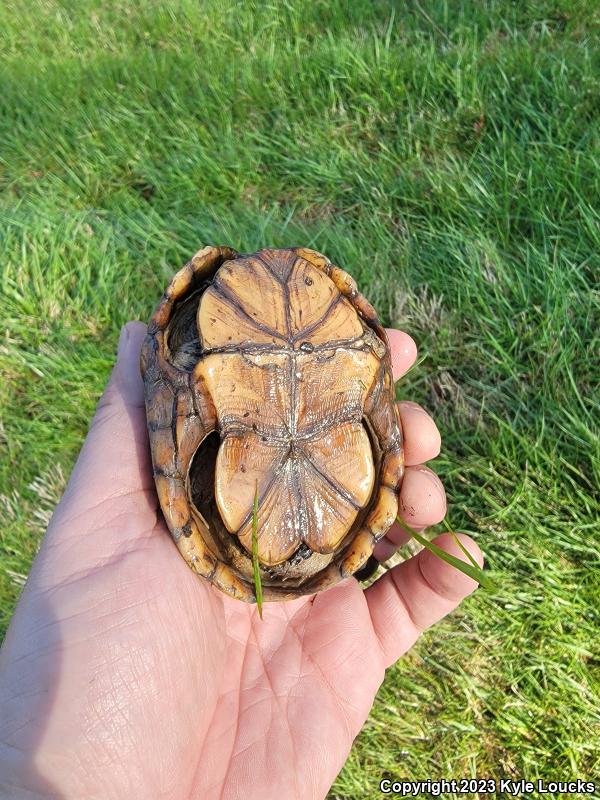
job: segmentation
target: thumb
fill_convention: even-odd
[[[117,361],[104,392],[99,402],[87,436],[71,476],[65,493],[52,521],[52,528],[58,522],[62,525],[86,513],[86,524],[107,523],[115,514],[124,514],[124,505],[128,500],[140,507],[140,497],[149,495],[153,486],[147,437],[143,385],[139,364],[141,347],[147,328],[141,322],[129,322],[122,329],[119,342]]]
[[[108,384],[105,394],[100,402],[100,406],[107,395],[114,387],[116,391],[115,399],[129,406],[144,407],[144,391],[140,368],[140,353],[142,344],[147,331],[147,326],[141,322],[131,321],[123,326],[120,333],[116,364]]]

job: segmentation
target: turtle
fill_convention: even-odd
[[[404,465],[402,431],[395,397],[389,341],[372,305],[359,291],[355,280],[321,253],[302,247],[241,253],[227,246],[205,246],[173,276],[150,320],[141,355],[147,422],[155,483],[164,518],[178,549],[193,571],[232,598],[256,603],[253,567],[258,563],[264,601],[286,600],[322,591],[359,572],[396,518]]]

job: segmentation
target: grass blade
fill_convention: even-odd
[[[467,557],[475,568],[476,569],[480,569],[479,565],[472,555],[463,544],[454,531],[451,527],[449,523],[445,517],[443,523],[447,530],[452,536],[455,541],[463,552]]]
[[[258,491],[258,479],[256,482],[253,507],[252,528],[252,552],[253,572],[256,601],[260,619],[262,620],[262,586],[259,567],[257,534],[258,522],[258,502],[259,498]]]
[[[396,520],[402,529],[428,550],[441,559],[477,582],[486,589],[491,590],[495,588],[495,584],[493,582],[477,564],[469,564],[448,553],[409,527],[397,516]],[[475,561],[472,557],[456,537],[461,547],[467,554],[471,561]]]

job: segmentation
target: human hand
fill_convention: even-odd
[[[130,322],[122,332],[118,360],[64,495],[50,523],[0,652],[0,789],[4,798],[147,798],[323,799],[348,755],[352,742],[368,715],[385,670],[412,646],[422,631],[450,612],[477,584],[425,550],[385,574],[364,592],[354,577],[317,596],[266,605],[262,622],[255,606],[230,599],[192,573],[172,543],[157,506],[148,449],[139,356],[145,325]],[[437,455],[441,440],[432,419],[414,403],[400,404],[405,440],[406,471],[401,494],[401,516],[417,531],[440,521],[447,510],[442,483],[423,463]],[[408,370],[417,355],[411,338],[397,331],[389,331],[396,380]],[[386,559],[403,538],[396,525],[374,551]],[[435,542],[463,560],[464,556],[447,533]],[[463,534],[462,541],[481,563],[478,547]]]

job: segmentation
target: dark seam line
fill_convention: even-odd
[[[219,281],[217,277],[213,283],[213,287],[217,295],[224,301],[238,311],[257,328],[262,332],[281,340],[286,341],[284,337],[261,323],[248,313],[230,291],[230,290]]]
[[[256,254],[255,256],[257,260],[264,266],[267,271],[281,286],[285,285],[286,281],[284,281],[283,277],[279,275],[272,269],[271,265],[266,262],[260,255]]]
[[[300,259],[294,251],[289,251],[291,254],[291,264],[286,265],[285,270],[285,275],[279,275],[274,271],[269,263],[259,255],[255,254],[257,258],[265,267],[282,285],[286,284],[292,271],[295,267],[296,263]]]
[[[182,477],[181,473],[177,468],[171,472],[168,471],[160,467],[156,466],[153,469],[153,475],[166,478],[177,481],[182,482]]]
[[[173,398],[172,412],[171,425],[171,429],[174,447],[174,457],[176,463],[179,457],[179,447],[177,439],[177,415],[178,393],[176,392]]]
[[[290,344],[293,340],[291,330],[291,318],[290,307],[291,301],[290,297],[289,284],[286,282],[283,286],[284,296],[285,294],[284,303],[284,310],[286,327],[287,339]]]
[[[291,343],[294,343],[300,339],[302,339],[311,334],[319,325],[323,323],[336,306],[339,304],[343,297],[340,292],[329,305],[325,311],[316,322],[298,332],[295,336],[291,338]]]
[[[295,251],[291,250],[292,255],[290,257],[291,262],[287,267],[286,265],[285,280],[286,284],[289,280],[289,278],[297,263],[300,259],[295,252]]]
[[[300,433],[296,432],[293,436],[294,443],[310,443],[322,437],[323,433],[332,427],[336,427],[347,424],[354,424],[361,425],[361,419],[358,419],[353,416],[346,416],[334,421],[327,419],[317,426],[308,432]],[[278,435],[268,431],[260,435],[258,428],[253,428],[253,423],[246,423],[241,420],[236,420],[234,424],[228,425],[223,436],[234,435],[242,435],[246,433],[253,433],[258,436],[266,435],[271,443],[280,444],[288,444],[290,436],[281,439]],[[284,425],[289,434],[289,430],[283,418],[282,420]]]
[[[255,343],[257,344],[245,345],[235,344],[203,349],[203,356],[214,353],[218,354],[222,353],[227,354],[231,353],[238,354],[258,352],[271,352],[275,354],[288,354],[296,351],[291,347],[283,347],[276,343]],[[351,339],[345,339],[333,340],[319,345],[315,345],[311,353],[325,352],[332,349],[338,350],[343,349],[353,353],[364,349],[349,346],[361,341],[362,335]],[[295,341],[299,340],[304,337],[296,337]]]
[[[216,575],[217,570],[218,566],[218,561],[212,568],[209,573],[205,576],[207,580],[212,581]]]
[[[296,355],[295,353],[288,356],[288,369],[289,381],[290,407],[289,424],[290,434],[296,435],[297,427],[297,420],[296,418],[298,401],[297,394],[296,365]]]
[[[263,493],[259,495],[258,504],[260,506],[269,492],[279,475],[277,471],[281,466],[287,453],[283,452],[279,461],[279,462],[274,469],[274,473]],[[253,508],[243,520],[238,527],[236,534],[237,535],[242,528],[252,519],[253,513]]]
[[[266,343],[258,343],[245,346],[237,344],[225,345],[217,347],[204,349],[203,354],[227,354],[231,353],[236,354],[271,352],[275,354],[286,354],[291,352],[291,349],[283,347],[276,343]]]
[[[312,353],[326,351],[330,349],[347,349],[351,352],[356,352],[357,350],[361,350],[364,348],[357,348],[345,347],[345,345],[349,345],[360,341],[363,337],[361,334],[353,339],[343,339],[333,340],[319,345],[315,345]]]
[[[364,428],[362,421],[362,413],[359,419],[354,416],[348,415],[332,420],[327,418],[308,432],[296,434],[296,441],[310,443],[321,437],[325,432],[331,428],[349,424],[357,424]]]
[[[297,507],[297,520],[299,523],[301,541],[306,544],[305,537],[307,533],[308,511],[305,494],[302,490],[302,483],[299,472],[299,465],[297,460],[292,459],[291,469],[292,473],[292,484],[291,489],[296,499]]]
[[[172,423],[161,423],[152,421],[147,423],[148,430],[151,432],[155,432],[163,430],[167,430],[172,429]]]
[[[202,417],[196,401],[196,397],[195,393],[194,388],[196,381],[193,376],[193,372],[190,372],[188,379],[188,387],[195,416],[197,416],[204,430],[205,427],[205,421]]]
[[[362,508],[346,491],[321,471],[311,460],[306,453],[302,450],[303,455],[310,468],[326,482],[330,487],[344,498],[355,510],[360,511]]]
[[[278,438],[277,434],[270,432],[260,434],[258,427],[254,428],[252,423],[245,423],[240,420],[236,420],[234,425],[230,424],[223,428],[223,437],[225,438],[231,435],[243,435],[247,433],[253,433],[259,438],[263,435],[268,436],[268,442],[274,443],[278,446],[282,444],[289,444],[289,436],[282,438]]]

